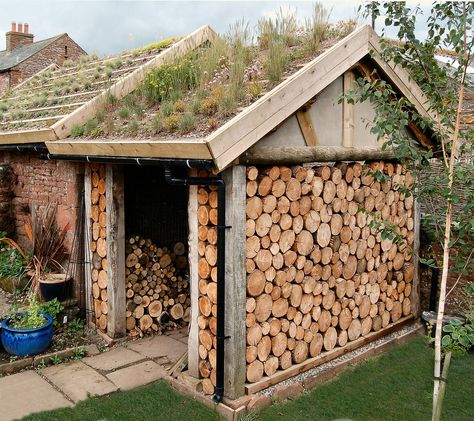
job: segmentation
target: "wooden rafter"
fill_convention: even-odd
[[[300,129],[305,140],[307,146],[315,146],[319,144],[318,138],[317,137],[312,119],[308,109],[304,107],[296,112],[296,116]]]

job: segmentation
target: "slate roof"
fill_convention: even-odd
[[[0,52],[0,72],[6,71],[21,63],[22,62],[48,46],[66,34],[64,33],[44,40],[38,41],[31,44],[19,46],[12,50],[8,52],[5,50]]]

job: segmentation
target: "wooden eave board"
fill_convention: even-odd
[[[436,115],[430,109],[430,104],[428,99],[424,94],[422,90],[410,76],[408,72],[400,65],[396,66],[395,63],[389,63],[382,59],[381,54],[381,48],[378,35],[369,27],[369,44],[371,57],[378,66],[393,85],[412,103],[419,114],[436,120]]]
[[[204,139],[164,140],[147,140],[141,141],[124,139],[122,140],[65,140],[46,142],[46,145],[50,154],[57,155],[92,156],[113,157],[111,156],[124,157],[194,159],[207,159],[211,160],[212,158],[206,143]]]
[[[37,143],[51,141],[56,140],[55,134],[53,130],[49,128],[44,129],[26,130],[18,131],[0,132],[0,145],[20,144]]]
[[[95,116],[100,107],[106,102],[108,95],[112,95],[118,99],[120,99],[132,92],[145,77],[146,73],[151,69],[170,62],[175,59],[183,56],[205,42],[218,36],[208,25],[200,28],[163,51],[154,58],[149,61],[118,81],[110,87],[62,119],[51,126],[55,133],[58,139],[65,139],[70,133],[72,128],[77,125],[82,125]]]
[[[218,169],[223,169],[285,119],[301,107],[313,97],[363,57],[369,53],[369,26],[363,26],[326,51],[246,109],[206,138]]]

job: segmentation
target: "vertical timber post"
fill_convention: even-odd
[[[243,395],[246,375],[246,327],[245,323],[246,309],[246,285],[245,252],[246,237],[245,233],[246,217],[246,166],[238,165],[229,168],[222,173],[226,186],[226,223],[227,229],[225,246],[226,250],[225,275],[226,282],[225,297],[225,333],[228,338],[226,342],[226,349],[224,365],[225,369],[225,376],[224,380],[226,396],[233,399]]]
[[[197,196],[198,186],[193,185],[189,186],[188,205],[188,228],[189,232],[188,239],[188,249],[189,275],[191,306],[191,314],[190,327],[188,341],[188,366],[189,374],[196,378],[200,376],[198,367],[199,361],[199,340],[198,336],[199,332],[198,324],[199,308],[198,303],[199,295],[198,256],[198,222],[197,217],[198,201]],[[191,177],[197,176],[197,170],[191,170]]]
[[[113,338],[125,336],[126,332],[125,264],[125,222],[124,199],[124,188],[123,167],[116,165],[106,164],[106,199],[107,265],[108,284],[107,288],[108,298],[108,318],[107,331],[109,336]]]
[[[346,97],[343,102],[343,146],[349,148],[353,147],[354,143],[354,104],[348,102]],[[348,94],[349,91],[354,88],[354,73],[351,71],[345,71],[343,78],[343,87],[344,95]]]

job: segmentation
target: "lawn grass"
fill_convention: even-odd
[[[392,349],[379,358],[368,361],[346,371],[336,379],[321,386],[293,401],[286,403],[274,405],[262,411],[252,418],[259,421],[282,420],[302,421],[307,420],[334,420],[340,418],[356,420],[431,420],[431,408],[433,365],[433,352],[422,337],[417,337],[405,345]],[[452,358],[443,410],[443,420],[474,420],[474,355],[472,351],[468,356]]]
[[[67,408],[35,414],[22,419],[32,421],[96,421],[100,420],[115,421],[156,420],[171,421],[175,420],[210,421],[221,419],[217,412],[189,398],[179,394],[163,381],[159,381],[152,384],[135,389],[131,391],[112,394],[106,397],[94,397],[81,402],[73,408]]]

